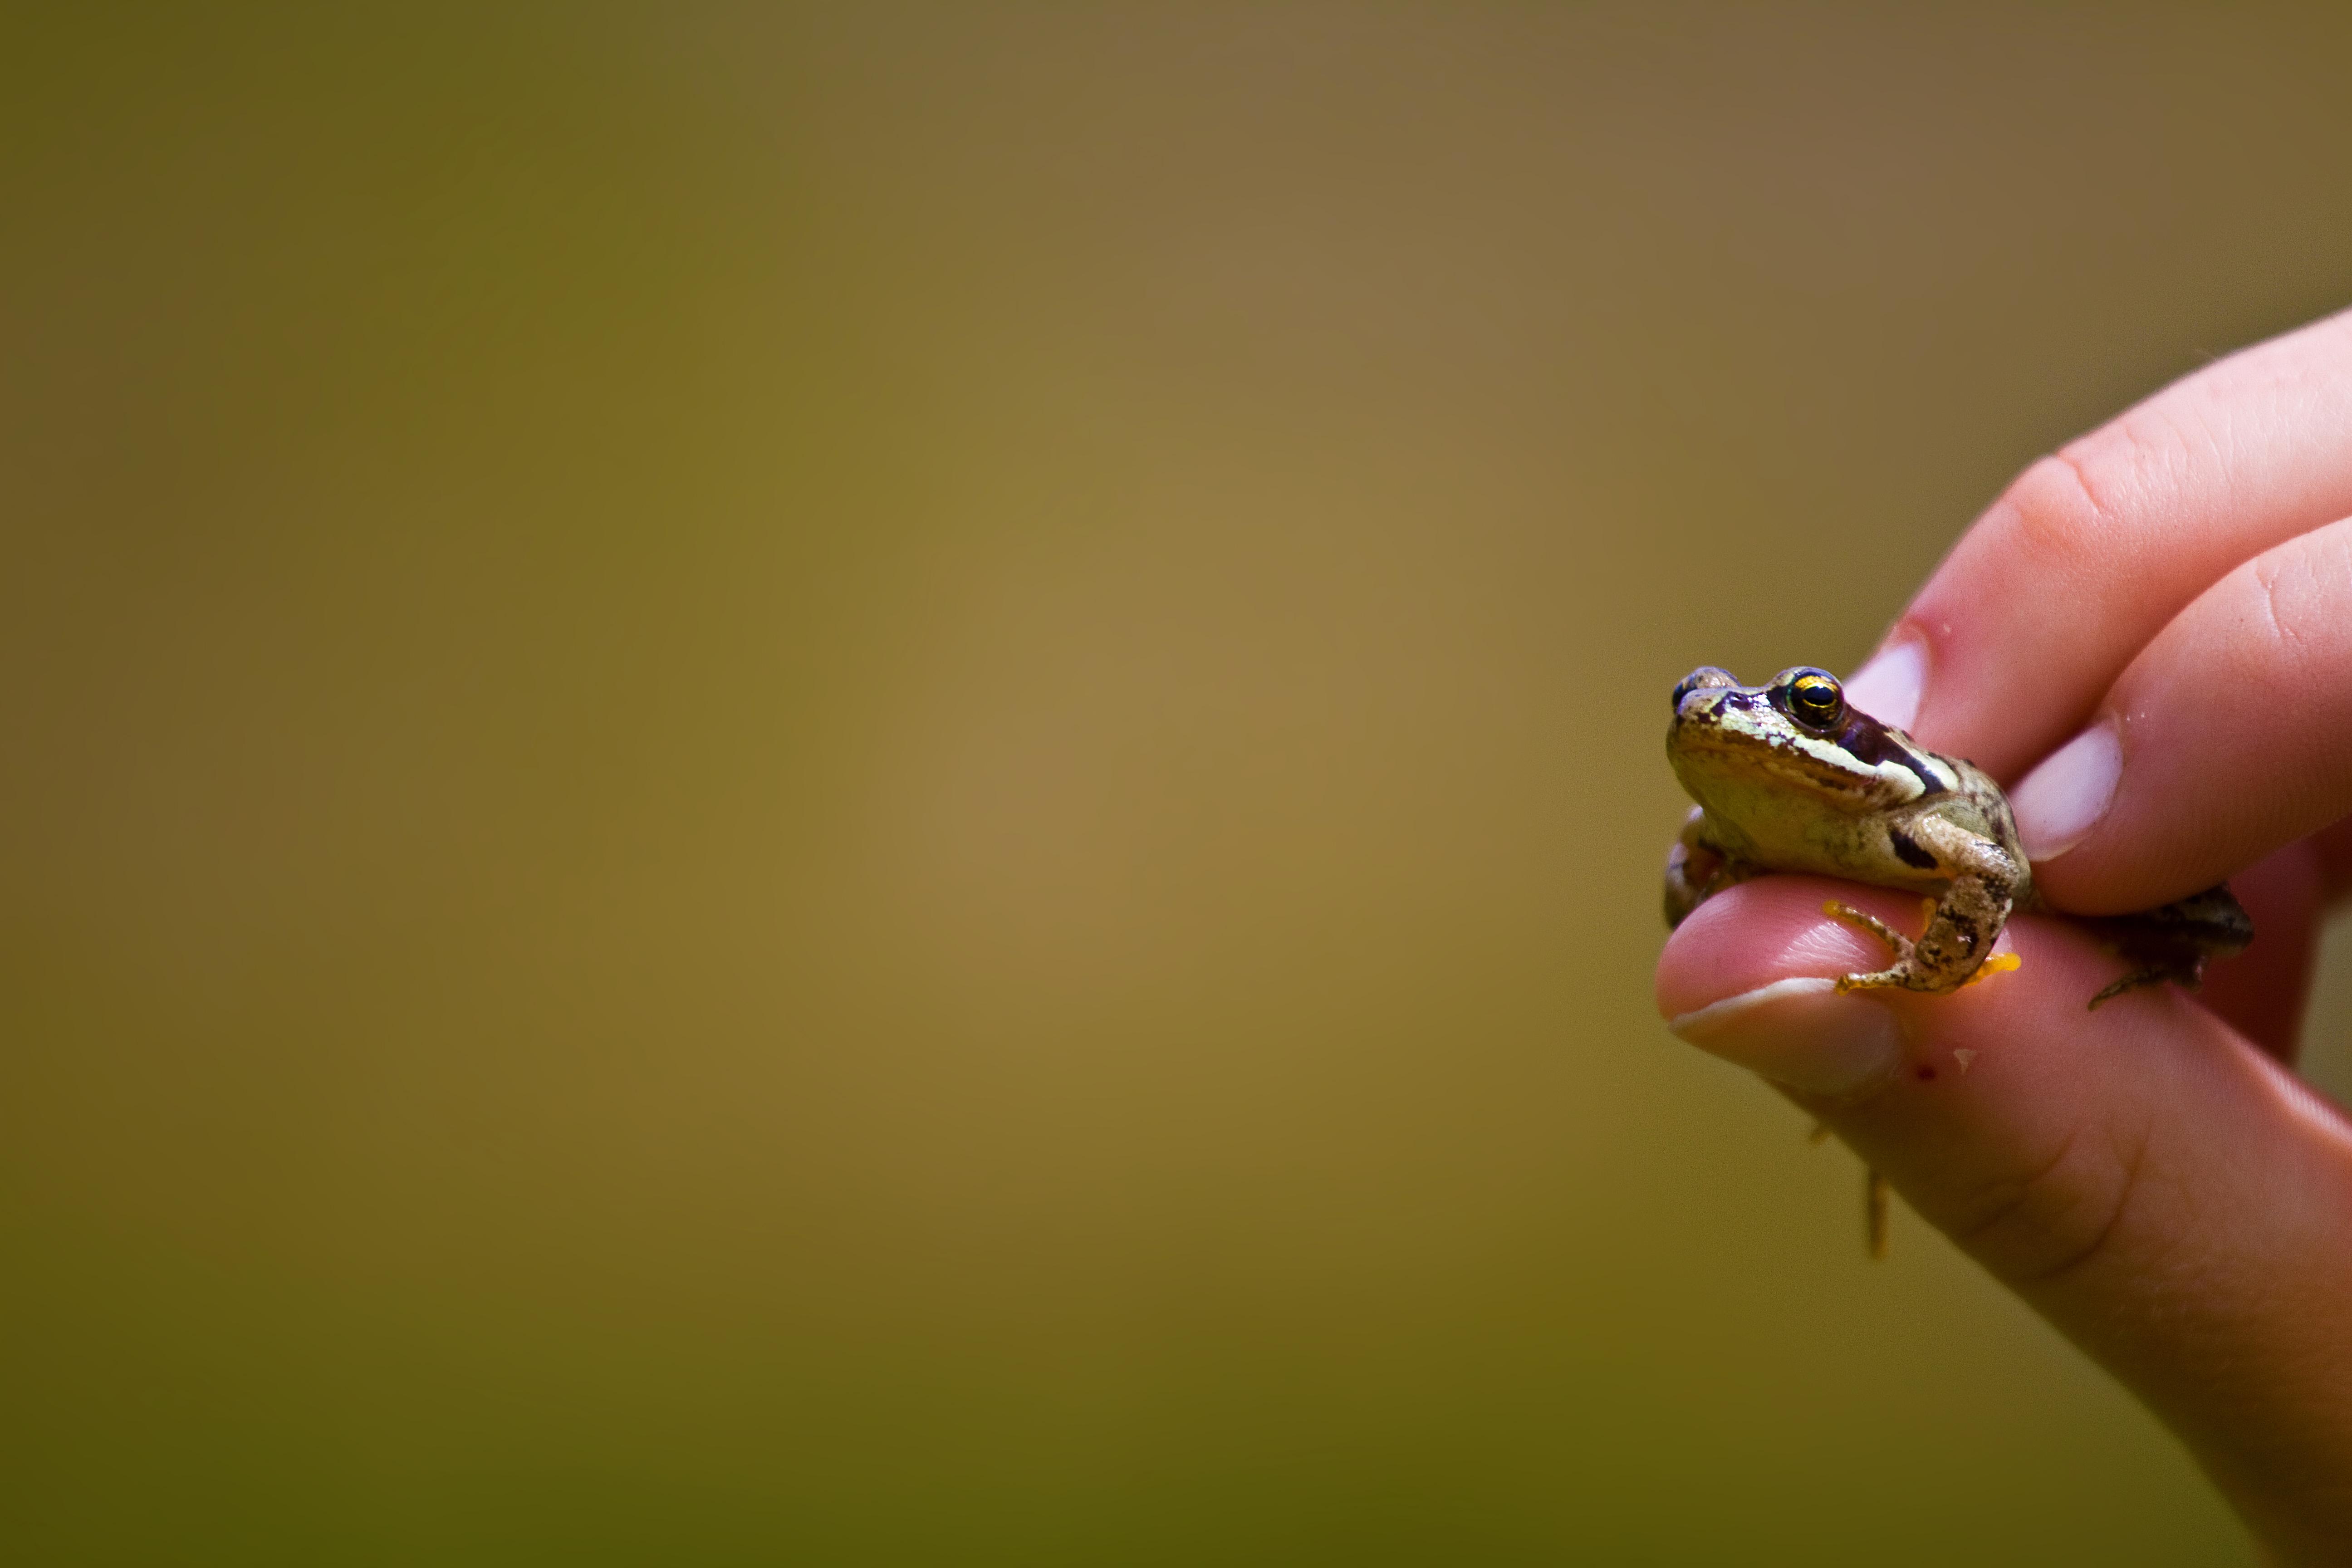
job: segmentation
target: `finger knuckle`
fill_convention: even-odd
[[[2039,569],[2056,568],[2094,550],[2106,514],[2076,459],[2064,452],[2040,458],[2016,478],[2004,493],[1995,511],[2007,513],[2005,549],[2021,564]]]
[[[2143,1138],[2119,1138],[2104,1129],[2084,1126],[2063,1139],[2052,1155],[2038,1167],[1988,1183],[1960,1205],[1959,1220],[1948,1229],[1955,1241],[2007,1283],[2019,1288],[2053,1284],[2089,1268],[2116,1249],[2141,1181]]]
[[[2305,536],[2246,563],[2242,591],[2249,604],[2242,618],[2265,646],[2263,662],[2291,675],[2316,675],[2338,661],[2347,637],[2341,608],[2352,592],[2352,533],[2339,526]]]

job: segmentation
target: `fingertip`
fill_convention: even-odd
[[[2009,924],[1977,983],[1944,995],[1886,989],[1841,994],[1834,988],[1838,976],[1883,968],[1890,956],[1874,938],[1824,912],[1824,903],[1853,903],[1906,931],[1918,929],[1916,900],[1900,892],[1795,876],[1771,876],[1741,884],[1709,900],[1672,934],[1655,973],[1657,1005],[1676,1037],[1803,1094],[1852,1103],[1871,1095],[1918,1061],[1944,1064],[1963,1076],[2007,1039],[2073,1037],[2090,1016],[2084,1004],[2113,974],[2114,965],[2081,933],[2057,922],[2022,918]],[[2041,1052],[2026,1074],[2038,1079],[2063,1063],[2068,1051]]]
[[[1832,898],[1855,901],[1893,921],[1909,916],[1914,906],[1904,896],[1813,878],[1774,875],[1740,884],[1708,899],[1672,933],[1661,955],[1655,980],[1659,1013],[1669,1019],[1696,1012],[1726,998],[1795,976],[1828,977],[1879,967],[1886,956],[1867,936],[1822,914],[1822,904]]]
[[[2123,769],[2123,749],[2117,724],[2111,716],[2086,728],[2040,763],[2009,793],[2021,847],[2037,867],[2063,855],[2090,836],[2108,812],[2116,797]]]
[[[1669,1019],[1668,1027],[1678,1038],[1804,1094],[1839,1100],[1860,1095],[1888,1080],[1899,1070],[1904,1056],[1903,1032],[1895,1016],[1878,1000],[1863,994],[1840,994],[1833,977],[1795,975],[1741,992]]]
[[[1915,723],[1923,700],[1928,675],[1928,657],[1926,638],[1916,631],[1904,626],[1895,632],[1882,648],[1844,683],[1846,696],[1853,707],[1885,723],[1906,731]]]

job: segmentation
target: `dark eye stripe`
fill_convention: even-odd
[[[1877,767],[1890,761],[1914,773],[1921,782],[1925,796],[1949,793],[1949,785],[1923,760],[1894,741],[1884,725],[1865,715],[1854,712],[1839,737],[1839,745],[1868,766]]]

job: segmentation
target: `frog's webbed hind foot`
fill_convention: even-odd
[[[1823,904],[1822,912],[1869,933],[1886,944],[1895,956],[1895,964],[1878,972],[1848,973],[1835,982],[1836,992],[1843,994],[1859,990],[1906,986],[1914,946],[1913,941],[1873,915],[1838,900],[1831,900]]]
[[[2249,944],[2254,936],[2250,918],[2224,884],[2170,904],[2136,914],[2102,918],[2086,922],[2129,967],[2125,975],[2098,992],[2088,1004],[2091,1009],[2138,987],[2170,982],[2192,992],[2200,989],[2207,962],[2234,956]]]
[[[2171,981],[2192,992],[2201,988],[2201,960],[2191,968],[2164,966],[2142,969],[2130,973],[2102,989],[2090,999],[2086,1010],[2095,1011],[2104,1003],[2142,986],[2156,985]]]

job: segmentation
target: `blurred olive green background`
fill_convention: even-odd
[[[1856,1166],[1769,1092],[1666,1037],[1649,1002],[1660,858],[1682,806],[1659,752],[1667,689],[1692,664],[1852,666],[1970,516],[2032,456],[2214,354],[2352,300],[2352,35],[2320,9],[1170,5],[658,7],[9,17],[0,41],[0,1544],[37,1563],[2207,1563],[2247,1561],[2237,1526],[2171,1442],[2111,1384],[1906,1215],[1885,1266],[1859,1257]]]

